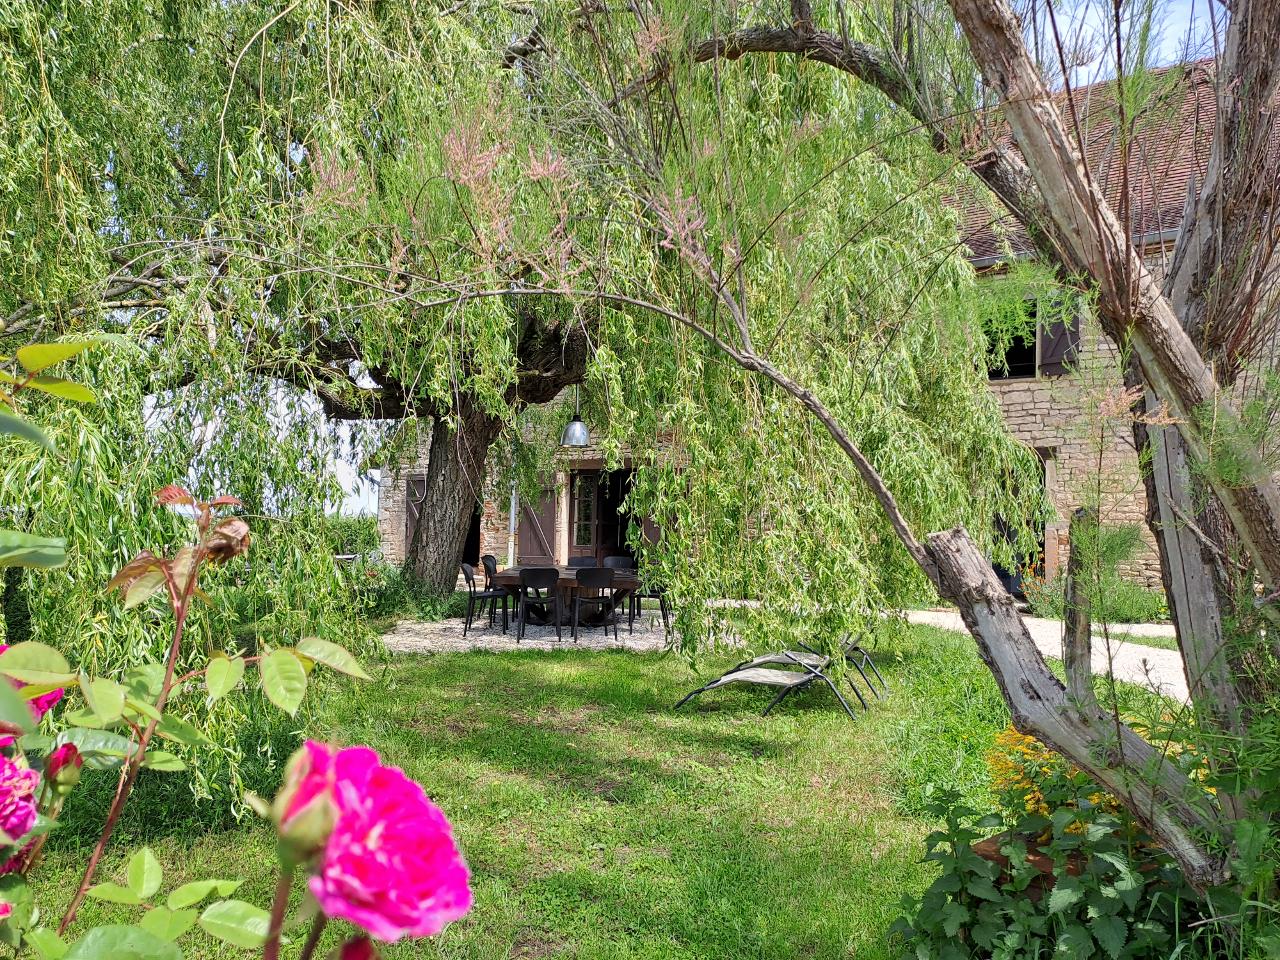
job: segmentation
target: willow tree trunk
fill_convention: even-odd
[[[466,538],[474,513],[483,500],[486,461],[489,449],[500,433],[503,424],[498,418],[480,411],[465,398],[461,402],[455,430],[448,419],[438,418],[432,422],[424,482],[417,507],[417,519],[411,542],[406,545],[406,566],[423,585],[437,593],[451,592],[456,584]],[[415,496],[411,488],[406,495]]]

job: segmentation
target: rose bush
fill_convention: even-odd
[[[182,884],[157,904],[164,878],[158,861],[146,847],[129,859],[126,886],[93,881],[141,769],[185,770],[181,757],[155,746],[159,739],[195,750],[207,742],[197,729],[165,710],[175,697],[197,695],[212,703],[241,686],[251,665],[266,698],[290,714],[297,713],[313,670],[320,666],[360,679],[370,679],[353,656],[338,644],[309,636],[291,647],[263,644],[252,654],[217,652],[200,668],[181,675],[176,668],[186,651],[186,623],[204,569],[231,561],[250,550],[250,528],[235,497],[220,496],[204,502],[176,483],[156,492],[157,503],[187,516],[194,524],[194,540],[166,555],[143,550],[106,584],[120,593],[125,611],[162,598],[174,618],[166,662],[134,665],[120,677],[93,677],[74,669],[55,648],[31,641],[0,649],[0,736],[0,941],[46,960],[80,960],[112,956],[181,960],[180,937],[196,925],[229,944],[278,957],[292,885],[300,867],[308,874],[308,892],[297,922],[313,922],[301,958],[311,959],[330,917],[361,928],[339,951],[345,959],[377,956],[365,933],[383,941],[435,935],[470,908],[469,876],[447,819],[417,784],[365,747],[335,748],[309,740],[292,760],[274,807],[246,797],[261,814],[273,816],[281,835],[280,879],[270,912],[231,897],[239,880],[211,879]],[[38,863],[42,844],[85,765],[120,770],[119,784],[81,878],[56,928],[46,924],[23,879]],[[68,383],[39,373],[93,345],[85,342],[25,346],[17,352],[12,373],[0,368],[0,405],[16,410],[19,393],[57,383],[62,395],[86,398]],[[55,567],[65,560],[65,542],[0,529],[0,565]],[[97,927],[68,942],[85,897],[144,908],[137,923]],[[36,426],[0,408],[0,431],[50,446]],[[51,709],[65,699],[70,701],[54,724]]]

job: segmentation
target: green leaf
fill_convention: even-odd
[[[80,403],[89,403],[96,402],[96,396],[92,390],[82,384],[60,378],[44,376],[37,376],[27,381],[27,386],[58,398]]]
[[[245,672],[245,661],[243,657],[228,658],[224,657],[214,657],[210,661],[206,670],[206,680],[210,703],[226,695],[238,686]]]
[[[1093,920],[1090,928],[1094,937],[1110,957],[1114,960],[1120,957],[1127,938],[1127,926],[1123,920],[1114,916],[1102,916]]]
[[[291,715],[295,714],[303,699],[307,683],[306,672],[301,662],[290,650],[278,649],[267,655],[259,664],[263,691],[272,702]]]
[[[233,899],[215,902],[205,909],[199,918],[199,924],[208,933],[222,940],[247,949],[256,949],[264,944],[269,926],[269,916],[266,911],[243,901]]]
[[[31,707],[24,697],[9,683],[0,681],[0,720],[10,727],[19,729],[24,733],[30,733],[34,730],[35,722]]]
[[[125,703],[126,691],[118,684],[108,678],[96,678],[92,680],[82,673],[79,679],[79,685],[88,707],[102,725],[110,724],[122,717]]]
[[[159,890],[162,880],[162,869],[158,861],[149,847],[143,847],[134,854],[128,862],[126,873],[128,888],[144,899],[151,897]]]
[[[147,701],[152,704],[159,696],[163,687],[166,670],[164,664],[154,663],[146,663],[129,668],[124,675],[124,684],[130,696],[135,699]]]
[[[340,645],[317,637],[306,637],[299,642],[296,648],[297,652],[327,667],[350,676],[365,680],[372,679],[363,669],[353,655]]]
[[[68,945],[52,929],[40,928],[26,932],[25,940],[35,951],[39,960],[61,960],[67,955]]]
[[[148,720],[153,720],[159,722],[162,718],[162,714],[150,703],[145,700],[135,698],[131,696],[127,696],[125,702],[126,710],[136,714]]]
[[[242,881],[213,879],[189,882],[173,890],[168,896],[167,905],[171,910],[178,910],[195,905],[214,892],[223,897],[228,896],[240,887]]]
[[[198,915],[196,910],[172,910],[167,907],[157,907],[146,913],[139,922],[139,926],[162,939],[171,941],[176,939],[195,925]]]
[[[19,566],[47,569],[62,565],[66,560],[66,541],[62,538],[39,537],[22,532],[9,530],[0,530],[0,567]]]
[[[185,763],[176,755],[163,751],[151,750],[146,753],[142,763],[143,767],[163,772],[181,772],[187,769]]]
[[[32,344],[19,348],[15,354],[18,361],[28,373],[36,373],[73,357],[96,345],[97,340],[82,340],[43,344]]]
[[[1048,899],[1048,911],[1050,915],[1064,911],[1081,900],[1082,892],[1077,886],[1067,883],[1065,878],[1059,880],[1051,892]]]
[[[51,441],[38,427],[26,420],[15,416],[0,409],[0,432],[18,436],[43,447],[52,452],[56,453],[56,449]]]
[[[137,577],[125,590],[124,599],[124,609],[131,609],[145,602],[165,586],[167,582],[164,571],[156,569],[151,569]]]
[[[91,887],[85,892],[88,897],[106,902],[127,905],[138,905],[142,903],[142,897],[133,890],[110,882],[106,882]]]
[[[27,684],[56,687],[75,683],[77,679],[66,660],[56,649],[31,640],[11,646],[0,655],[0,673]]]
[[[189,746],[205,745],[210,743],[208,737],[189,723],[171,714],[165,714],[156,728],[156,733],[170,740]]]
[[[131,755],[135,745],[131,740],[121,735],[107,731],[95,729],[76,728],[63,730],[55,740],[55,747],[67,743],[74,743],[83,757],[86,766],[95,769],[111,769],[120,767],[126,758]]]
[[[157,936],[148,930],[133,926],[113,925],[93,929],[74,945],[65,956],[64,960],[161,960],[182,960],[182,953],[176,945]]]

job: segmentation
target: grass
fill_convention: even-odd
[[[394,659],[372,689],[335,684],[318,697],[309,735],[347,743],[368,743],[420,782],[451,817],[474,873],[476,908],[433,942],[389,947],[388,958],[759,958],[895,957],[886,935],[902,895],[927,885],[931,871],[919,862],[930,823],[918,814],[931,784],[956,786],[979,802],[986,791],[982,755],[1008,718],[992,680],[962,635],[920,627],[883,644],[876,655],[894,691],[851,723],[826,690],[812,689],[761,719],[768,692],[744,688],[713,692],[676,713],[670,705],[699,678],[683,660],[673,656],[578,652],[472,653]],[[113,847],[98,878],[122,881],[124,860],[138,843],[148,841],[166,869],[164,891],[193,878],[245,877],[240,898],[266,906],[274,877],[273,838],[261,825],[193,837],[159,817]],[[54,848],[36,876],[36,897],[52,909],[65,902],[77,879],[77,851]],[[137,909],[88,902],[79,927],[136,917]],[[223,957],[230,951],[196,929],[181,941],[187,957]]]

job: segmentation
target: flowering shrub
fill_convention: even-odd
[[[125,611],[162,598],[174,618],[166,662],[135,664],[121,678],[93,677],[74,669],[56,649],[33,641],[0,648],[0,743],[0,939],[18,952],[32,951],[43,960],[127,957],[137,960],[181,960],[178,939],[195,926],[237,948],[260,949],[267,960],[278,957],[293,878],[301,868],[309,874],[314,920],[301,957],[310,960],[329,918],[345,919],[380,941],[434,935],[471,907],[468,874],[445,817],[400,770],[382,765],[373,751],[362,747],[336,749],[309,741],[295,757],[274,808],[250,797],[262,814],[272,813],[282,836],[280,880],[270,912],[230,896],[241,882],[213,878],[180,885],[158,904],[163,872],[149,848],[129,859],[126,885],[94,882],[97,869],[142,768],[175,772],[186,768],[178,756],[155,746],[159,739],[195,748],[207,742],[201,733],[165,710],[174,698],[193,694],[215,702],[242,685],[252,666],[265,697],[291,715],[300,707],[312,670],[321,666],[360,679],[370,679],[353,656],[337,644],[312,637],[290,646],[261,647],[254,655],[215,653],[198,669],[179,675],[176,667],[185,651],[185,626],[204,571],[249,551],[252,535],[235,496],[200,501],[179,485],[169,485],[156,492],[156,502],[193,520],[194,540],[166,555],[144,551],[124,566],[106,586],[119,592]],[[47,924],[26,886],[25,877],[39,862],[41,847],[85,765],[120,770],[119,785],[79,884],[55,928]],[[16,410],[16,395],[29,388],[87,402],[92,394],[39,372],[93,345],[87,342],[22,347],[14,373],[0,371],[0,402]],[[0,529],[0,565],[53,567],[65,561],[65,542]],[[85,897],[142,908],[138,922],[93,928],[68,941]],[[40,431],[27,421],[0,408],[0,431],[48,445]],[[363,932],[340,948],[342,958],[377,956]],[[54,723],[49,712],[64,699],[69,702]]]
[[[997,811],[984,814],[960,803],[956,794],[942,794],[929,808],[946,826],[928,836],[925,860],[938,864],[941,873],[921,898],[904,898],[904,916],[895,927],[918,960],[966,960],[972,958],[1104,957],[1113,959],[1170,957],[1197,918],[1198,901],[1174,864],[1153,845],[1137,823],[1090,777],[1037,740],[1009,727],[998,735],[986,758]]]

